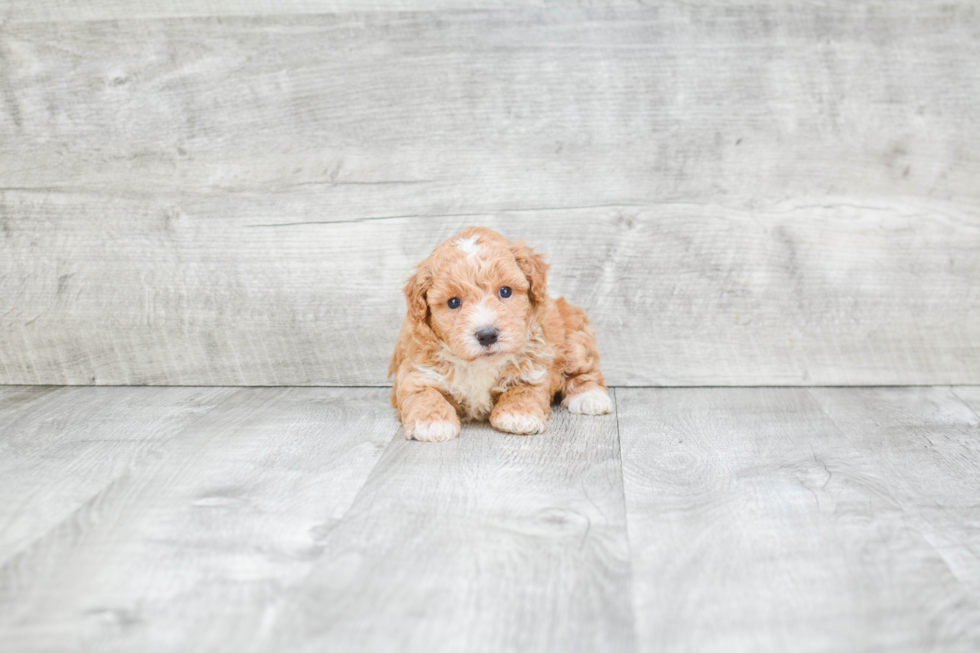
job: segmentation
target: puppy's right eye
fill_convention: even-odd
[[[455,309],[459,308],[461,304],[461,299],[454,297],[448,300],[447,304],[450,309]]]

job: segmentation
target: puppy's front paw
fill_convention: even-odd
[[[578,414],[597,415],[606,414],[612,412],[612,403],[606,390],[602,388],[594,388],[587,391],[574,395],[565,398],[562,403],[570,412]]]
[[[509,410],[494,411],[490,417],[491,424],[495,429],[509,433],[525,435],[543,433],[545,429],[545,420],[536,414],[520,410],[508,409]]]
[[[459,436],[460,432],[460,423],[444,420],[433,420],[431,421],[419,421],[415,422],[410,426],[406,426],[406,438],[424,442],[442,442],[451,440]]]

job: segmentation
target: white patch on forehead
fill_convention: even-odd
[[[455,245],[462,251],[467,254],[471,258],[478,255],[482,255],[484,251],[484,248],[478,244],[478,236],[472,236],[468,238],[459,238],[455,241]]]

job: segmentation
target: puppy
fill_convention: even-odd
[[[494,429],[515,434],[536,434],[544,432],[553,399],[560,395],[562,405],[574,413],[597,415],[611,412],[611,404],[600,368],[595,336],[582,309],[546,294],[546,262],[521,241],[511,242],[488,228],[470,227],[439,245],[404,286],[408,307],[389,367],[389,376],[395,376],[390,398],[403,424],[407,438],[422,441],[447,441],[460,435],[461,420],[489,420]]]

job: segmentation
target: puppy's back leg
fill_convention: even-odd
[[[566,346],[564,371],[566,378],[562,391],[562,403],[570,412],[582,414],[599,415],[611,412],[612,406],[600,367],[600,362],[595,334],[589,326],[586,313],[581,309],[559,299],[558,306],[565,325],[565,342]]]

